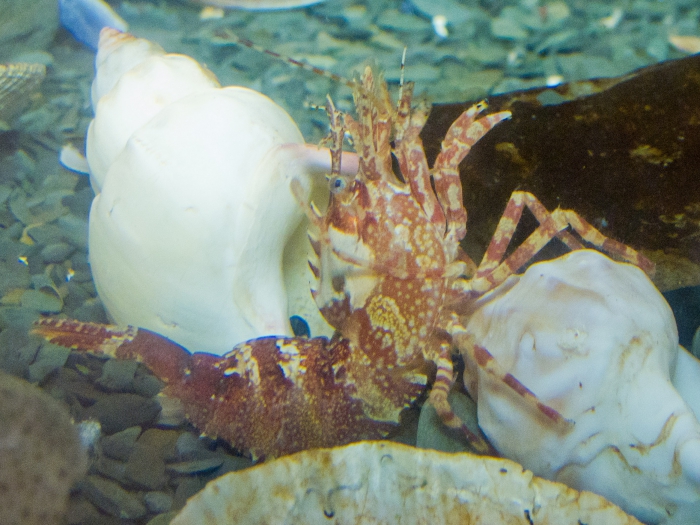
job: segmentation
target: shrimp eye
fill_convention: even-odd
[[[332,178],[330,182],[330,189],[332,193],[338,193],[345,189],[347,184],[344,178],[336,176],[336,177]]]

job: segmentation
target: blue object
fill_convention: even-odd
[[[298,337],[310,337],[310,329],[308,324],[302,317],[294,315],[290,317],[290,322],[294,335]]]
[[[700,326],[700,286],[692,286],[678,289],[663,293],[664,297],[670,305],[676,319],[679,335],[679,343],[689,350],[691,346],[694,334]]]
[[[124,31],[128,30],[128,25],[104,0],[59,0],[60,23],[79,41],[97,51],[100,31],[104,27],[109,27]]]

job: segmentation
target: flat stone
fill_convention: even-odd
[[[167,478],[165,474],[165,463],[156,448],[137,442],[133,451],[126,465],[126,474],[131,481],[146,489],[153,490],[157,490],[163,488],[167,482]]]
[[[125,519],[138,519],[144,517],[147,513],[147,509],[138,496],[125,490],[117,483],[95,475],[89,475],[79,484],[87,499],[104,512],[115,517]]]
[[[126,474],[131,481],[147,489],[154,490],[162,488],[168,480],[165,472],[165,458],[175,458],[175,444],[179,434],[173,430],[164,430],[153,428],[143,433],[136,443],[126,465]]]
[[[46,376],[58,368],[63,367],[71,351],[70,349],[45,342],[41,347],[34,362],[28,368],[30,382],[37,383],[43,381]]]
[[[62,238],[62,230],[56,225],[52,223],[46,224],[38,225],[29,229],[29,235],[38,244],[47,246],[53,243],[60,244],[55,241]]]
[[[60,297],[51,293],[46,293],[42,291],[29,289],[24,292],[21,297],[21,303],[22,307],[44,313],[59,313],[62,308],[62,303]]]
[[[27,332],[18,328],[10,327],[0,331],[0,369],[13,375],[20,377],[25,377],[30,364],[34,359],[40,347],[41,343],[38,339],[34,338],[30,340],[27,336]]]
[[[180,435],[177,431],[154,428],[145,431],[139,438],[137,442],[139,446],[151,447],[156,455],[165,460],[176,458],[176,444]]]
[[[175,494],[174,504],[174,508],[178,509],[183,507],[189,498],[193,496],[206,486],[206,481],[196,476],[188,476],[182,478],[178,484]]]
[[[79,497],[71,498],[66,515],[66,523],[69,525],[77,525],[98,524],[106,517],[89,501],[85,497],[81,496]]]
[[[97,298],[92,297],[84,301],[82,305],[72,311],[70,315],[74,318],[85,322],[108,323],[108,320],[102,304]]]
[[[175,450],[176,456],[180,461],[189,461],[197,459],[204,459],[210,457],[214,453],[207,446],[207,442],[196,436],[190,432],[182,432],[177,439]]]
[[[176,511],[172,511],[166,513],[160,514],[154,517],[154,518],[147,522],[147,525],[169,525],[173,519],[177,516],[178,512]]]
[[[125,393],[126,394],[113,394],[99,400],[85,411],[85,416],[98,419],[105,433],[112,434],[133,426],[149,423],[155,419],[160,411],[160,406],[155,400],[144,398],[138,395]]]
[[[95,462],[92,468],[98,474],[115,481],[123,485],[129,482],[129,479],[126,474],[126,463],[104,456],[100,456]]]
[[[449,22],[453,24],[458,24],[476,16],[485,16],[478,9],[469,7],[465,3],[454,0],[411,0],[411,4],[420,12],[430,18],[439,15],[447,16]]]
[[[0,307],[0,327],[11,327],[20,329],[25,331],[29,331],[34,322],[39,318],[39,313],[35,308],[12,306],[5,307]]]
[[[102,370],[102,376],[96,380],[97,384],[106,390],[120,392],[129,392],[133,391],[135,373],[138,367],[138,362],[134,361],[111,359],[104,363]]]
[[[158,514],[170,511],[174,502],[173,496],[167,493],[159,491],[154,491],[144,494],[144,502],[148,510],[153,513],[158,513]]]
[[[88,236],[87,219],[82,217],[78,217],[70,213],[58,217],[57,223],[63,230],[66,237],[74,244],[78,247],[83,249],[87,249],[87,238]]]
[[[424,19],[411,15],[403,13],[397,10],[387,10],[378,17],[377,24],[380,28],[401,32],[407,32],[418,33],[423,32],[428,35],[432,30],[430,23]]]
[[[527,38],[528,32],[518,21],[511,18],[501,17],[491,20],[491,33],[497,38],[513,40],[519,40]]]
[[[224,462],[223,458],[219,457],[213,457],[205,459],[176,463],[167,464],[167,470],[174,473],[186,475],[199,474],[210,472],[220,467]]]
[[[227,473],[241,470],[253,466],[253,461],[249,458],[238,456],[234,456],[223,453],[219,453],[219,456],[223,461],[222,465],[217,469],[203,476],[207,482],[219,477]]]
[[[15,289],[24,289],[30,286],[31,278],[29,268],[15,259],[23,252],[23,245],[17,242],[0,241],[0,251],[4,253],[4,258],[8,258],[8,262],[0,261],[0,294],[4,295],[9,291]],[[14,256],[9,252],[14,252],[18,254]],[[11,256],[16,260],[10,260]]]
[[[133,392],[144,397],[154,397],[162,390],[164,383],[156,377],[149,373],[140,372],[141,369],[137,369],[133,383]]]
[[[137,426],[133,426],[109,436],[104,437],[101,442],[101,447],[104,454],[116,460],[127,461],[134,450],[136,441],[142,431],[141,427]]]
[[[60,243],[53,243],[46,246],[41,250],[41,256],[45,263],[60,263],[67,259],[74,252],[76,248],[68,243],[58,242]]]
[[[421,409],[416,438],[416,447],[448,452],[474,452],[466,441],[462,432],[457,429],[452,429],[444,425],[436,411],[430,403],[425,403]],[[480,433],[476,413],[476,404],[472,399],[460,392],[453,390],[448,394],[448,400],[455,413],[473,433]]]
[[[54,375],[52,375],[50,380],[54,382],[58,388],[68,396],[74,397],[83,404],[92,404],[105,397],[104,392],[97,390],[91,382],[88,382],[88,377],[84,374],[80,374],[74,370],[64,367],[58,369]],[[90,419],[88,417],[81,419]],[[69,357],[68,363],[71,358]]]
[[[126,474],[131,481],[147,489],[154,490],[161,489],[167,481],[165,473],[165,459],[175,457],[176,443],[178,436],[178,432],[170,430],[154,429],[149,429],[141,435],[137,441],[126,465]]]

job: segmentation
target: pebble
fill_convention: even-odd
[[[390,9],[381,14],[376,22],[379,27],[393,31],[413,33],[417,33],[427,35],[433,31],[430,22],[418,17],[402,13],[399,11]]]
[[[425,448],[448,452],[473,452],[470,446],[465,442],[463,434],[459,430],[448,428],[442,423],[438,414],[430,403],[425,403],[421,408],[416,437],[416,447]],[[453,390],[448,394],[448,399],[454,411],[472,432],[479,432],[476,414],[476,405],[466,394]]]
[[[125,472],[129,480],[141,487],[150,490],[157,490],[163,488],[167,482],[167,478],[165,474],[165,463],[159,452],[156,448],[137,442],[133,451],[128,460],[125,468]]]
[[[71,212],[58,218],[58,224],[62,229],[66,238],[76,246],[82,249],[87,249],[88,231],[86,218],[74,216]]]
[[[521,40],[527,38],[529,34],[528,32],[518,21],[511,18],[500,17],[492,20],[491,23],[491,31],[494,37],[503,39],[514,40]]]
[[[94,418],[99,420],[105,434],[112,434],[136,425],[141,425],[153,421],[160,411],[160,406],[155,400],[146,398],[133,394],[124,393],[111,395],[99,400],[93,405],[84,411],[84,418]]]
[[[71,498],[69,507],[66,518],[66,523],[69,525],[103,525],[108,517],[103,514],[89,501],[82,495]]]
[[[61,298],[53,293],[47,293],[43,291],[29,289],[24,292],[21,297],[21,306],[29,310],[32,310],[47,314],[60,312],[63,306]]]
[[[149,372],[144,370],[144,366],[140,366],[137,370],[133,382],[133,392],[144,397],[153,397],[158,395],[164,386],[163,382]]]
[[[60,263],[69,257],[77,249],[68,243],[60,242],[58,243],[53,243],[46,246],[41,250],[41,255],[45,263]]]
[[[51,376],[49,380],[49,385],[58,389],[64,392],[65,397],[75,399],[80,405],[88,405],[93,404],[98,400],[104,398],[105,394],[99,390],[89,381],[91,376],[91,372],[86,366],[80,373],[79,371],[64,367],[57,370],[57,373]],[[88,416],[81,419],[94,420],[99,424],[99,421]],[[76,364],[76,368],[84,366]],[[72,355],[70,355],[68,362],[70,362]]]
[[[155,490],[163,488],[167,482],[165,459],[174,459],[178,432],[153,428],[145,431],[137,440],[126,464],[125,471],[130,481],[146,489]]]
[[[63,235],[62,231],[56,224],[50,223],[45,223],[32,227],[29,231],[30,237],[38,244],[47,246],[52,243],[63,244],[62,242],[56,243],[56,239],[62,239]]]
[[[33,363],[28,368],[29,376],[29,380],[34,383],[39,383],[43,381],[46,376],[58,368],[63,367],[66,362],[71,351],[69,349],[48,343],[43,343]]]
[[[158,515],[149,521],[148,521],[147,525],[169,525],[172,520],[176,517],[178,511],[172,511],[162,514]]]
[[[179,436],[176,442],[175,449],[176,457],[181,461],[187,461],[197,459],[202,459],[205,457],[210,457],[212,451],[207,448],[207,442],[200,438],[189,432],[182,432]]]
[[[109,391],[116,392],[133,392],[133,386],[135,373],[139,365],[137,361],[130,361],[111,359],[104,363],[102,370],[102,375],[95,381],[99,386]]]
[[[86,322],[106,323],[110,322],[108,320],[102,304],[97,298],[93,297],[84,301],[82,305],[71,311],[67,312],[69,316],[78,320]],[[136,393],[142,394],[140,391]]]
[[[152,449],[154,454],[165,460],[171,460],[176,458],[176,445],[180,436],[180,432],[173,430],[165,430],[157,428],[153,428],[146,430],[138,439],[137,446],[148,447]]]
[[[188,499],[204,488],[206,482],[198,476],[187,476],[185,477],[181,477],[176,488],[174,500],[174,507],[179,508],[183,507]]]
[[[204,476],[205,481],[210,481],[227,473],[249,468],[255,463],[249,458],[225,454],[222,452],[218,452],[218,457],[224,461],[219,468]]]
[[[125,462],[112,459],[106,456],[99,456],[91,469],[96,473],[115,481],[123,485],[129,484],[130,480],[126,472],[126,464]]]
[[[104,512],[115,517],[127,519],[138,519],[144,517],[147,513],[147,509],[138,496],[125,490],[117,483],[96,475],[88,475],[80,484],[81,491],[93,504]]]
[[[104,454],[109,457],[117,460],[126,461],[128,460],[135,447],[136,441],[142,431],[141,427],[137,426],[133,426],[118,432],[110,436],[103,437],[101,441],[101,448]]]
[[[144,497],[144,502],[148,510],[153,513],[162,513],[170,511],[174,502],[173,496],[167,493],[158,491],[153,491],[145,494]]]
[[[223,458],[219,457],[213,457],[208,459],[197,460],[168,464],[167,470],[176,474],[189,475],[207,473],[217,469],[223,464]]]
[[[40,347],[41,343],[38,339],[34,338],[30,340],[26,330],[21,330],[18,328],[8,328],[0,332],[0,369],[13,375],[20,377],[25,377],[30,364],[34,359]]]
[[[442,15],[447,17],[450,24],[459,24],[468,20],[474,16],[474,8],[467,7],[464,2],[460,2],[456,0],[411,0],[411,4],[421,13],[431,19],[437,16]]]

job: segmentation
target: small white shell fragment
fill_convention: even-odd
[[[600,24],[606,28],[610,30],[615,29],[623,18],[624,12],[622,8],[616,7],[609,16],[603,18],[599,20]]]
[[[573,425],[556,425],[533,406],[526,405],[503,381],[471,366],[465,376],[466,387],[477,400],[479,425],[499,452],[545,478],[563,482],[577,489],[597,492],[646,523],[697,523],[700,505],[700,362],[678,345],[678,335],[672,310],[645,274],[633,265],[615,262],[596,251],[581,250],[552,261],[532,265],[522,276],[513,276],[481,300],[466,328],[476,342],[492,354],[505,373],[512,374],[546,404],[571,421]]]
[[[447,26],[448,20],[446,16],[441,14],[437,14],[431,20],[431,21],[435,34],[439,37],[443,39],[449,37],[449,32]]]
[[[691,54],[700,53],[700,37],[692,36],[670,35],[668,39],[673,46],[680,51],[686,52]]]
[[[83,174],[89,174],[89,166],[87,160],[73,144],[67,143],[61,149],[59,155],[59,161],[62,166],[72,171]]]
[[[563,485],[538,478],[513,461],[477,456],[465,453],[452,454],[416,448],[396,443],[367,441],[337,448],[311,450],[277,459],[246,470],[230,473],[209,483],[204,490],[188,500],[187,504],[173,521],[171,525],[298,524],[311,525],[390,524],[415,525],[422,524],[564,524],[597,523],[609,525],[640,523],[603,498],[588,492],[578,492]]]
[[[205,6],[200,12],[199,19],[204,21],[207,20],[216,20],[224,18],[225,12],[223,8],[210,6]]]

